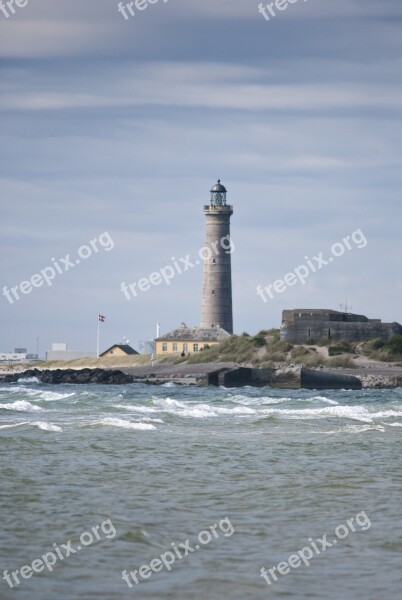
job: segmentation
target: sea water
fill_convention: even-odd
[[[402,390],[320,391],[241,388],[235,389],[137,385],[114,386],[44,385],[33,379],[0,385],[1,544],[0,555],[0,598],[28,600],[156,599],[231,600],[278,598],[311,599],[393,599],[401,596]],[[5,570],[11,585],[2,577]]]

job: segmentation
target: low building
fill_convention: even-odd
[[[28,356],[26,352],[22,353],[23,352],[16,352],[12,353],[0,353],[0,362],[7,362],[24,361],[28,359]]]
[[[128,344],[114,344],[114,345],[102,353],[99,357],[120,357],[132,355],[138,355],[139,353],[135,350]]]
[[[96,352],[88,351],[68,351],[66,343],[52,343],[52,348],[50,351],[46,351],[46,361],[69,361],[78,359],[89,358],[96,358]]]
[[[380,319],[370,319],[365,316],[326,309],[295,309],[291,310],[284,310],[282,314],[281,339],[290,343],[307,343],[311,340],[329,339],[334,340],[365,341],[369,339],[380,338],[386,341],[395,335],[402,334],[402,326],[398,323],[382,323]]]
[[[156,339],[155,342],[155,351],[156,355],[171,354],[181,354],[186,355],[199,352],[207,348],[218,344],[230,337],[229,333],[217,325],[211,328],[187,327],[183,322],[179,328]]]

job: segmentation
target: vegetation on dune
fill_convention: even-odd
[[[150,361],[150,356],[138,354],[137,355],[121,356],[115,356],[95,358],[83,358],[66,361],[59,360],[49,361],[37,361],[31,365],[38,368],[54,369],[57,368],[66,368],[79,369],[88,367],[89,368],[115,368],[147,365]]]
[[[402,359],[402,335],[396,335],[386,342],[380,338],[368,341],[362,344],[361,349],[364,354],[371,359],[387,362]]]
[[[356,366],[352,359],[350,357],[346,356],[336,356],[325,361],[325,363],[324,363],[326,367],[335,368],[355,368]]]
[[[298,345],[293,347],[290,353],[290,356],[293,362],[297,364],[301,364],[308,368],[312,368],[320,366],[324,363],[323,357],[319,354],[317,352],[315,348],[310,348]]]
[[[293,347],[290,353],[292,360],[296,362],[302,361],[307,357],[311,355],[312,355],[312,351],[303,346],[298,345]]]
[[[389,351],[392,355],[402,356],[402,335],[394,335],[385,345],[385,346]]]
[[[280,339],[280,332],[278,328],[269,330],[263,330],[252,336],[245,332],[238,336],[232,336],[220,344],[203,350],[198,353],[182,358],[175,355],[168,355],[157,361],[176,364],[180,362],[186,362],[190,364],[196,364],[210,362],[231,362],[250,365],[263,368],[273,368],[279,365],[294,364],[302,365],[308,368],[315,368],[320,366],[352,368],[354,365],[350,358],[341,354],[354,352],[354,347],[347,342],[339,342],[333,345],[334,351],[331,358],[326,359],[314,348],[301,345],[293,345]]]
[[[245,364],[252,364],[258,366],[271,367],[276,362],[286,362],[288,353],[292,349],[292,345],[280,340],[280,335],[279,330],[275,329],[263,330],[253,336],[245,332],[239,336],[234,335],[218,345],[196,354],[191,355],[188,359],[189,364],[209,362],[233,362]]]
[[[330,357],[335,356],[339,356],[343,354],[353,354],[355,351],[355,346],[354,346],[349,342],[345,340],[343,341],[335,342],[329,346],[328,351]]]
[[[259,331],[254,337],[246,332],[238,336],[234,335],[217,345],[207,346],[199,352],[188,356],[182,356],[178,354],[169,354],[155,357],[155,364],[176,364],[185,363],[192,364],[212,362],[231,362],[239,364],[271,368],[287,364],[302,365],[307,368],[327,367],[334,368],[352,368],[356,366],[349,355],[362,354],[373,360],[389,361],[402,361],[402,335],[395,336],[386,342],[379,338],[358,344],[345,341],[336,341],[325,339],[316,341],[315,346],[328,347],[328,354],[329,358],[325,358],[319,348],[313,347],[314,341],[309,339],[308,345],[293,345],[280,339],[280,329],[272,329]],[[144,365],[149,365],[151,361],[151,355],[135,355],[124,357],[111,357],[95,359],[80,359],[72,361],[54,361],[48,362],[42,361],[34,364],[40,368],[119,368]]]
[[[247,334],[243,334],[240,336],[232,336],[220,344],[204,350],[189,357],[188,362],[190,364],[210,362],[231,362],[248,363],[252,361],[257,348],[261,347],[261,338],[258,336],[253,337]]]

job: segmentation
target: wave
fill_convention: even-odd
[[[369,423],[373,422],[374,415],[365,409],[366,408],[351,406],[339,406],[331,406],[320,408],[290,409],[277,410],[273,409],[269,409],[260,411],[265,414],[271,414],[275,413],[279,416],[282,416],[286,419],[304,420],[308,419],[341,418],[355,420]]]
[[[385,428],[381,425],[371,424],[366,424],[362,425],[348,425],[341,427],[336,428],[338,429],[321,432],[327,434],[349,433],[354,434],[358,434],[363,433],[369,431],[376,431],[385,432]]]
[[[216,417],[220,415],[255,415],[257,411],[252,408],[244,406],[234,407],[227,407],[227,408],[209,405],[210,404],[187,404],[170,398],[160,399],[153,398],[153,403],[164,412],[183,417],[205,418]]]
[[[1,425],[0,428],[1,429],[9,429],[17,427],[24,425],[29,424],[29,421],[25,421],[27,422],[14,423],[10,423],[5,425]]]
[[[24,400],[20,400],[12,403],[4,404],[0,404],[0,409],[11,410],[21,412],[39,412],[43,410],[41,407],[32,404],[28,401]]]
[[[311,398],[307,398],[306,400],[311,401],[321,401],[331,405],[338,405],[340,404],[336,401],[332,399],[320,396],[315,396]]]
[[[40,421],[36,422],[31,422],[30,424],[35,426],[42,430],[46,431],[55,432],[62,432],[63,430],[61,427],[48,422],[43,421]]]
[[[227,402],[228,401],[248,406],[251,405],[271,405],[280,404],[293,401],[294,399],[286,397],[282,397],[278,398],[268,396],[254,397],[249,397],[241,395],[237,395],[226,398]]]
[[[392,410],[372,412],[363,406],[340,405],[330,399],[319,396],[314,396],[315,401],[321,400],[330,401],[330,406],[318,407],[289,408],[277,407],[267,407],[244,405],[232,407],[225,407],[208,404],[182,402],[171,398],[153,398],[154,405],[162,412],[173,414],[182,417],[204,418],[217,417],[223,415],[248,417],[246,416],[260,417],[275,416],[281,418],[299,420],[330,419],[336,418],[353,420],[371,424],[378,419],[387,419],[393,417],[402,417],[402,412]],[[238,402],[240,397],[234,397]]]
[[[47,391],[42,391],[38,393],[38,400],[51,401],[63,400],[69,397],[76,396],[75,392],[62,394],[63,393],[59,393]]]
[[[41,383],[39,379],[36,377],[28,377],[26,378],[20,378],[16,381],[19,383],[37,383],[37,384]]]
[[[8,394],[19,394],[27,396],[33,399],[38,401],[42,400],[47,401],[51,401],[62,400],[69,397],[76,395],[75,392],[66,393],[62,393],[50,391],[46,391],[42,389],[32,389],[27,387],[21,386],[14,386],[9,388],[0,388],[0,392],[3,391],[8,392]]]
[[[154,430],[157,428],[153,425],[148,423],[136,422],[132,422],[121,419],[109,417],[105,418],[91,422],[91,426],[96,426],[98,425],[116,427],[125,429],[150,430]]]
[[[112,405],[114,409],[115,408],[123,409],[141,413],[155,413],[159,411],[155,408],[137,405],[129,405],[115,404],[117,405]]]
[[[280,411],[286,418],[303,419],[307,418],[317,419],[330,417],[343,418],[361,421],[368,423],[373,423],[375,419],[381,419],[393,417],[402,417],[402,412],[392,411],[394,410],[375,412],[371,412],[365,408],[360,406],[343,406],[339,405],[322,408],[312,409],[297,409],[293,410],[289,409],[284,409]]]
[[[339,403],[333,399],[321,396],[316,396],[304,398],[276,397],[264,396],[254,397],[250,397],[242,395],[235,395],[230,397],[226,398],[226,400],[232,402],[247,405],[245,406],[254,405],[271,405],[282,404],[288,402],[302,401],[307,402],[321,402],[338,407]]]

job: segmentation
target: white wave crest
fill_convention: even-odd
[[[41,400],[48,401],[62,400],[69,397],[76,395],[75,392],[65,393],[61,393],[49,391],[46,391],[42,389],[33,389],[22,386],[14,386],[9,388],[0,388],[0,392],[2,391],[6,391],[13,394],[19,393],[28,396],[34,400],[39,401]]]
[[[138,422],[132,422],[121,419],[110,417],[106,417],[100,420],[92,422],[91,425],[99,425],[115,427],[126,429],[141,430],[153,430],[157,428],[154,425],[146,423]]]
[[[309,398],[306,400],[313,401],[319,401],[324,402],[331,405],[338,405],[340,404],[336,401],[329,398],[324,397],[320,396],[315,396],[311,398]]]
[[[371,424],[365,424],[363,425],[349,425],[341,426],[333,430],[329,430],[327,431],[321,432],[329,435],[334,434],[345,433],[358,434],[370,431],[376,431],[385,432],[385,428],[381,425]]]
[[[220,407],[207,404],[192,404],[180,402],[170,398],[164,399],[154,399],[154,404],[160,407],[161,411],[183,417],[206,418],[216,417],[220,415],[252,415],[256,414],[256,410],[246,406],[230,407]]]
[[[246,406],[255,405],[274,405],[292,401],[292,399],[287,397],[283,397],[277,398],[268,396],[256,397],[249,397],[241,395],[237,395],[227,398],[230,402],[241,404]]]
[[[155,405],[162,408],[179,408],[184,409],[188,407],[186,406],[189,406],[184,403],[168,397],[169,398],[158,398],[152,397],[153,401],[154,405]]]
[[[20,378],[16,381],[19,383],[35,383],[39,384],[40,382],[40,380],[36,377],[28,377],[26,378]]]
[[[115,408],[124,409],[128,411],[130,411],[142,413],[155,413],[159,411],[155,408],[136,405],[132,405],[114,404],[116,405],[111,405]]]
[[[321,407],[311,408],[298,408],[292,409],[279,406],[265,408],[260,406],[241,405],[234,407],[228,406],[224,407],[211,404],[203,404],[183,402],[170,398],[154,398],[153,401],[159,412],[173,414],[179,417],[207,418],[218,417],[222,415],[235,416],[255,416],[259,417],[276,416],[280,418],[298,420],[331,419],[335,418],[352,420],[367,423],[372,423],[378,419],[384,419],[392,417],[401,417],[402,413],[392,410],[377,412],[372,412],[365,407],[361,406],[345,406],[337,404]],[[314,396],[320,400],[324,397]],[[326,402],[331,399],[325,398]]]
[[[56,432],[61,432],[63,431],[61,427],[48,422],[39,421],[37,422],[33,422],[30,424],[36,426],[40,429],[45,431]]]
[[[26,422],[14,423],[10,423],[5,425],[1,425],[0,428],[1,429],[9,429],[17,427],[28,424],[30,423],[27,420]]]
[[[320,408],[285,409],[265,409],[259,412],[266,415],[271,415],[275,414],[288,419],[302,420],[330,418],[341,418],[361,421],[367,423],[372,423],[375,415],[363,407],[351,406],[331,406]]]
[[[69,397],[75,396],[75,392],[62,394],[63,393],[59,393],[47,391],[41,391],[38,395],[38,400],[51,401],[63,400]]]
[[[24,400],[20,400],[12,403],[4,404],[0,404],[0,409],[12,410],[20,412],[39,412],[43,410],[41,407],[32,404],[28,401]]]

